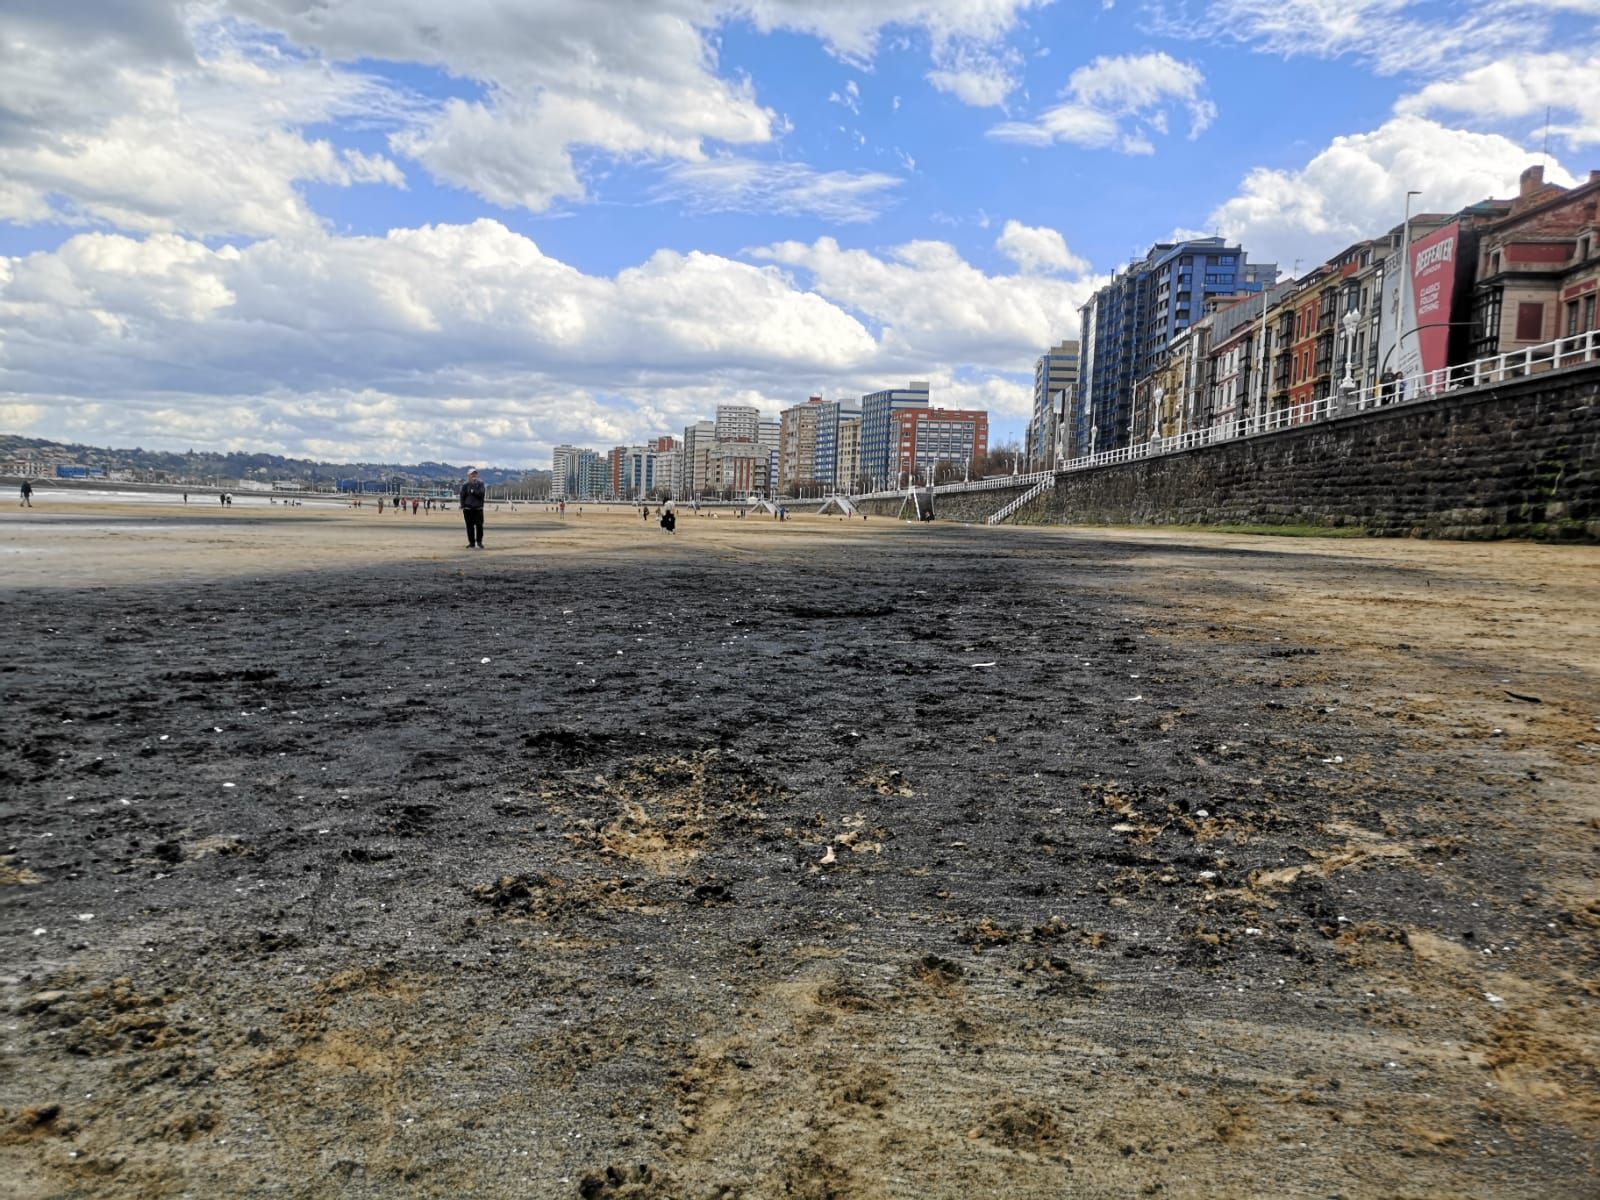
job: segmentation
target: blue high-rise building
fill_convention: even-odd
[[[864,395],[861,402],[861,473],[881,483],[888,483],[891,478],[893,455],[891,420],[892,413],[908,408],[929,407],[929,384],[925,381],[911,381],[905,389],[890,389]]]
[[[1079,390],[1069,441],[1076,455],[1119,448],[1129,444],[1134,383],[1153,369],[1156,358],[1176,335],[1207,314],[1221,298],[1263,290],[1277,279],[1275,264],[1249,264],[1244,249],[1215,237],[1154,245],[1144,259],[1131,263],[1080,309],[1082,350]]]
[[[853,481],[839,478],[838,445],[840,421],[859,420],[862,412],[862,402],[854,399],[840,399],[819,405],[817,417],[815,463],[815,476],[818,481],[848,488]]]

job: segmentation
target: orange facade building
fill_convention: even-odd
[[[910,408],[894,412],[891,417],[892,459],[896,473],[917,473],[926,482],[932,481],[942,463],[951,478],[961,478],[972,460],[988,453],[988,413],[982,410],[951,410],[927,408]]]

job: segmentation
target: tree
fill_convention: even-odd
[[[979,479],[1012,474],[1020,469],[1019,464],[1023,454],[1020,447],[1015,441],[992,447],[981,457],[974,456],[972,467],[972,479]]]

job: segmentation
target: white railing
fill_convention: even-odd
[[[1046,473],[1044,477],[1020,496],[1009,502],[996,512],[988,517],[986,523],[992,525],[1000,523],[1014,514],[1027,504],[1053,488],[1055,480],[1054,473]]]
[[[1014,475],[1000,475],[977,480],[955,482],[935,485],[932,490],[938,495],[1006,489],[1030,486],[1039,482],[1053,479],[1055,472],[1050,470]],[[853,498],[857,501],[872,499],[893,499],[905,496],[908,489],[903,488],[883,489],[857,495]],[[927,489],[919,486],[918,491]]]
[[[1058,471],[1075,471],[1156,457],[1343,417],[1377,408],[1422,402],[1458,391],[1488,386],[1550,371],[1600,364],[1600,330],[1591,330],[1532,347],[1440,369],[1408,379],[1362,387],[1301,404],[1061,462]],[[941,485],[933,489],[937,495],[1021,487],[1032,488],[1055,477],[1056,471],[1046,471]],[[894,498],[905,495],[901,488],[859,495],[856,500]],[[989,520],[994,523],[1022,506],[1014,500]]]

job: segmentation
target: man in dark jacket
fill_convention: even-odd
[[[469,548],[483,548],[483,540],[485,489],[484,485],[479,479],[477,469],[469,469],[468,476],[460,491],[460,504],[467,530]]]

